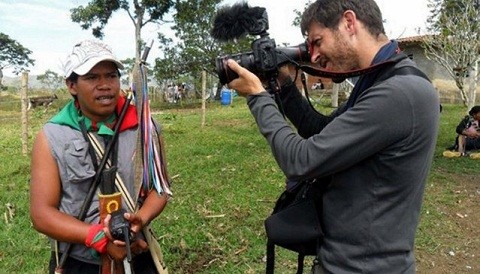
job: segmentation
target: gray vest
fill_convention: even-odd
[[[51,123],[48,123],[42,128],[48,140],[52,155],[56,161],[58,166],[61,183],[61,198],[59,206],[59,210],[70,215],[77,217],[91,185],[95,175],[94,167],[88,149],[88,143],[84,138],[81,132],[73,129],[69,127]],[[118,160],[117,162],[118,172],[132,197],[137,197],[134,188],[134,165],[133,161],[135,153],[136,145],[137,131],[135,129],[125,131],[119,134],[118,145]],[[90,263],[100,264],[100,260],[92,256],[90,249],[83,245],[73,245],[70,256],[78,260]],[[98,195],[95,195],[86,215],[85,222],[90,223],[99,223],[99,206]],[[59,252],[64,253],[67,243],[59,243]],[[95,135],[100,142],[103,143],[103,138]],[[50,239],[53,245],[54,240]]]

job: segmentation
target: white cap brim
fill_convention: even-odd
[[[98,57],[93,57],[88,60],[73,70],[75,73],[81,76],[87,74],[94,66],[103,61],[109,61],[115,63],[118,69],[123,69],[124,67],[122,63],[117,60],[112,56],[96,56]]]

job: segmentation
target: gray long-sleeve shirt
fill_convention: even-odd
[[[299,135],[284,119],[271,95],[265,93],[248,97],[248,104],[261,132],[267,139],[276,160],[288,179],[297,180],[331,175],[332,179],[324,195],[322,219],[325,236],[321,252],[322,265],[326,273],[415,273],[414,238],[418,222],[425,184],[432,160],[438,128],[439,116],[439,103],[438,94],[430,82],[416,75],[395,75],[375,84],[360,95],[350,109],[341,108],[332,116],[325,116],[315,113],[293,85],[283,90],[284,106],[288,117],[298,130]],[[405,59],[395,64],[396,68],[407,65],[414,66],[412,61]]]

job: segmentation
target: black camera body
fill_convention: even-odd
[[[216,71],[221,84],[226,84],[238,77],[236,73],[229,69],[226,61],[231,58],[263,80],[271,81],[277,78],[279,66],[280,67],[289,62],[307,62],[311,58],[305,43],[292,47],[277,47],[274,39],[270,38],[268,32],[268,16],[265,8],[259,7],[250,8],[245,2],[234,6],[221,9],[217,14],[211,34],[216,39],[223,41],[235,40],[248,34],[253,35],[260,35],[260,37],[251,43],[251,47],[252,51],[248,52],[222,56],[216,58]]]
[[[121,209],[111,213],[111,217],[109,225],[110,232],[113,238],[115,239],[124,241],[126,237],[127,238],[131,238],[129,234],[130,234],[130,224],[124,217],[125,210]]]
[[[130,231],[130,223],[124,217],[125,209],[120,209],[111,213],[110,212],[111,218],[109,224],[109,228],[111,235],[114,239],[124,241],[126,245],[127,254],[127,258],[128,262],[131,262],[132,256],[130,247],[130,243],[134,241],[134,237]]]

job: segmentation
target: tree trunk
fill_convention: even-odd
[[[469,72],[469,78],[468,76],[469,81],[468,100],[468,110],[469,110],[475,105],[476,101],[476,97],[477,83],[479,79],[478,70],[478,62],[476,62]]]
[[[333,84],[331,96],[331,105],[333,108],[337,108],[338,106],[338,98],[340,86],[340,84]]]
[[[1,68],[0,69],[0,92],[3,88],[3,83],[2,85],[3,81],[3,72]]]
[[[25,157],[26,156],[28,152],[28,145],[27,147],[28,139],[28,125],[27,104],[28,82],[28,73],[23,71],[22,76],[21,98],[21,110],[22,116],[21,114],[22,126],[22,153]]]
[[[135,24],[135,50],[136,48],[135,57],[135,61],[136,63],[140,63],[142,47],[142,45],[141,30],[143,22],[143,17],[145,10],[141,8],[136,8],[135,13],[137,17]]]
[[[206,80],[207,75],[205,70],[203,70],[202,73],[202,114],[201,123],[201,127],[204,127],[206,118]]]

